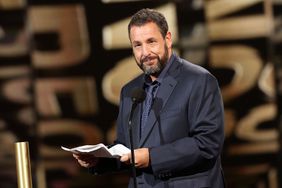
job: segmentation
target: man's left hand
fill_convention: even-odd
[[[145,168],[149,166],[149,149],[147,148],[138,148],[140,149],[136,149],[134,150],[135,160],[135,167],[140,168]],[[120,161],[126,163],[126,164],[130,164],[131,162],[131,153],[130,153],[123,155],[120,159]]]

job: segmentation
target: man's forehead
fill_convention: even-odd
[[[130,31],[130,35],[131,39],[134,38],[153,38],[153,36],[161,35],[161,33],[159,29],[155,24],[155,26],[151,25],[150,25],[146,24],[148,25],[138,26],[132,27]]]

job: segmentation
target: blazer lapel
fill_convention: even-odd
[[[177,83],[177,81],[172,77],[170,76],[168,76],[164,78],[157,92],[157,94],[153,104],[152,107],[151,111],[150,111],[146,126],[144,127],[144,131],[142,134],[142,135],[141,139],[139,143],[139,147],[141,147],[144,143],[147,138],[150,134],[150,132],[155,124],[156,121],[161,111],[165,105],[174,88]]]
[[[133,117],[134,117],[132,123],[133,128],[132,126],[133,139],[133,148],[138,148],[140,137],[140,125],[141,111],[141,107],[142,103],[141,103],[139,104],[138,104],[135,110]]]
[[[138,103],[134,111],[132,122],[132,128],[133,144],[133,148],[138,148],[139,143],[140,139],[140,123],[141,115],[142,103]],[[133,86],[131,90],[134,88],[142,88],[143,86],[144,80],[144,76],[142,75],[141,74],[137,80],[136,84]],[[132,104],[132,100],[131,99],[130,107],[131,109]],[[131,95],[131,94],[132,93],[128,94]],[[130,96],[129,96],[130,98],[132,97]]]

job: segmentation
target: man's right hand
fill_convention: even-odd
[[[98,162],[98,158],[92,155],[86,154],[73,154],[73,156],[78,162],[81,166],[87,168],[94,167],[96,166]]]

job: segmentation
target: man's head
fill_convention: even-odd
[[[160,13],[155,10],[146,8],[147,9],[142,9],[133,15],[128,25],[128,33],[130,38],[130,31],[132,26],[142,26],[146,24],[151,22],[156,24],[158,27],[164,39],[168,31],[168,25],[165,17]]]
[[[154,10],[150,9],[143,9],[134,14],[128,26],[128,31],[129,37],[132,47],[134,56],[138,66],[144,71],[144,73],[152,76],[155,78],[159,75],[171,55],[171,50],[172,43],[171,38],[171,34],[168,30],[168,25],[166,20],[164,16],[160,13]]]

